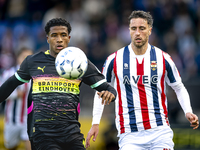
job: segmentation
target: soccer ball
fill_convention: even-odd
[[[55,62],[55,66],[58,73],[61,77],[72,80],[73,79],[77,79],[83,76],[87,69],[88,65],[88,61],[86,56],[84,52],[80,49],[76,47],[67,47],[60,51],[57,56]]]

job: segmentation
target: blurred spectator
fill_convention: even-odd
[[[6,69],[8,69],[13,66],[14,62],[15,62],[15,58],[12,52],[6,51],[2,51],[1,55],[0,56],[0,66],[2,71]]]
[[[6,101],[5,106],[5,111],[4,132],[4,144],[7,149],[12,150],[16,150],[21,140],[25,142],[25,149],[27,150],[31,150],[30,144],[27,132],[27,99],[30,87],[30,83],[24,83],[26,84],[20,86],[14,91],[13,92]],[[27,48],[22,48],[16,53],[17,61],[16,65],[11,68],[4,71],[1,77],[1,83],[5,82],[8,78],[14,74],[19,67],[22,62],[25,58],[27,56],[32,54],[32,50],[31,50]]]
[[[97,22],[101,20],[102,20],[105,15],[107,10],[106,9],[105,0],[100,0],[102,1],[96,0],[86,0],[83,4],[83,9],[85,10],[86,14],[90,19],[92,21]]]
[[[25,22],[17,22],[13,28],[13,37],[14,35],[13,48],[14,50],[19,49],[23,48],[21,47],[26,47],[30,49],[35,49],[35,43],[33,39],[33,36],[30,31],[30,28],[29,28],[27,23]]]
[[[0,62],[0,66],[2,70],[7,69],[8,69],[12,66],[14,65],[15,59],[13,51],[13,44],[14,44],[13,40],[13,36],[12,32],[10,28],[7,28],[7,29],[4,33],[2,37],[1,43],[1,47]]]
[[[71,34],[70,45],[76,45],[80,43],[84,43],[88,46],[90,44],[91,40],[91,28],[88,23],[88,17],[84,9],[84,8],[80,7],[82,6],[81,0],[74,0],[72,1],[71,2],[71,6],[67,12],[65,18],[70,22],[73,27],[73,31],[72,29]]]
[[[65,4],[63,3],[58,3],[56,4],[55,5],[55,6],[46,11],[43,18],[43,26],[45,26],[45,25],[48,21],[48,20],[58,17],[65,18],[66,13]]]
[[[25,18],[26,14],[25,11],[26,13],[26,2],[28,1],[24,0],[9,0],[8,4],[8,8],[7,17],[8,18],[13,21],[17,21],[23,19],[27,19]]]

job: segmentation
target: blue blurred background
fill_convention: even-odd
[[[128,25],[128,17],[133,10],[142,10],[150,12],[154,18],[153,31],[149,43],[158,47],[170,54],[176,65],[181,75],[183,82],[188,90],[191,98],[191,103],[194,111],[200,118],[200,39],[200,0],[65,0],[67,1],[55,0],[0,0],[0,75],[3,70],[8,69],[16,63],[15,53],[22,47],[27,47],[34,50],[35,52],[48,50],[48,46],[44,30],[44,26],[48,20],[57,17],[62,17],[68,20],[72,26],[71,38],[70,45],[79,47],[84,51],[89,59],[101,70],[106,57],[120,48],[129,44],[130,40]],[[168,87],[168,102],[169,118],[171,126],[174,130],[174,135],[175,149],[200,149],[200,130],[193,131],[190,127],[178,102],[176,96],[172,90]],[[117,142],[116,131],[114,123],[114,103],[109,106],[106,106],[100,126],[100,134],[95,144],[92,142],[90,150],[113,150],[117,149]],[[82,131],[86,137],[91,125],[93,99],[94,91],[84,84],[81,94],[81,108],[80,121],[82,124]],[[3,121],[1,121],[0,138],[0,148],[3,147]],[[0,110],[3,116],[3,105]]]

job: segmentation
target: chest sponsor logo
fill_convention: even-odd
[[[138,75],[136,76],[132,76],[133,82],[134,84],[138,84],[139,80],[142,80],[142,84],[148,84],[152,83],[153,84],[157,84],[158,82],[158,76],[156,75],[152,76],[149,80],[149,77],[146,75]],[[128,76],[124,76],[123,80],[123,84],[131,84],[130,80]]]
[[[42,93],[42,92],[46,93],[57,92],[62,93],[66,93],[79,94],[79,87],[81,80],[68,80],[63,78],[57,77],[37,77],[33,78],[33,84],[32,93]]]

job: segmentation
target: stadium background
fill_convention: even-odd
[[[107,56],[122,47],[130,43],[130,39],[128,27],[128,17],[132,10],[142,10],[149,11],[152,15],[154,19],[154,25],[152,34],[150,37],[150,44],[155,45],[171,55],[182,77],[184,83],[189,92],[191,99],[191,103],[194,111],[200,118],[200,91],[199,93],[200,85],[200,0],[67,0],[64,2],[60,0],[0,0],[0,72],[13,66],[15,62],[15,52],[24,46],[32,49],[36,52],[48,49],[44,30],[44,26],[47,21],[54,17],[62,17],[67,19],[72,25],[72,29],[70,46],[76,46],[80,48],[85,52],[87,56],[100,70]],[[169,116],[170,124],[174,131],[174,135],[175,149],[180,150],[185,150],[200,149],[200,129],[193,131],[190,127],[178,103],[175,95],[171,88],[168,88]],[[100,126],[100,132],[96,142],[92,144],[89,150],[115,150],[117,146],[117,142],[116,131],[114,123],[114,103],[109,106],[106,106]],[[93,99],[94,91],[84,84],[81,94],[81,108],[80,121],[82,125],[81,129],[86,137],[91,125]],[[0,149],[4,150],[3,141],[3,106],[1,103],[0,114]],[[18,148],[23,149],[23,144]]]

